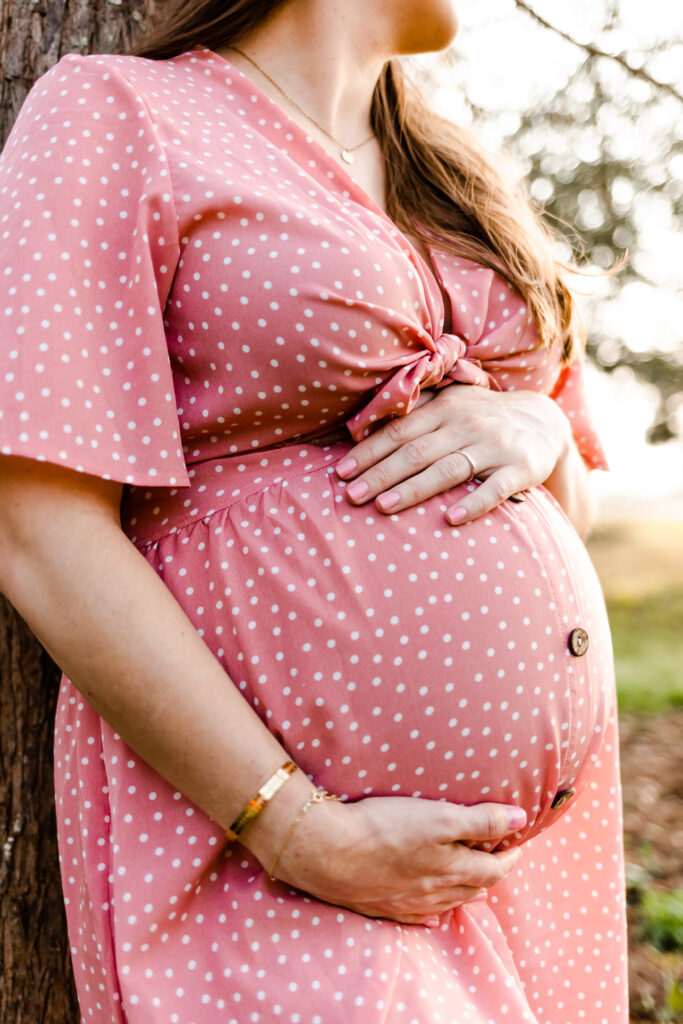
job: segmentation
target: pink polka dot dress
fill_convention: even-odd
[[[443,514],[475,481],[391,516],[350,504],[333,467],[358,439],[391,416],[410,413],[422,389],[459,382],[496,389],[532,389],[553,395],[570,419],[579,448],[589,467],[606,465],[584,401],[581,360],[565,368],[539,342],[522,299],[498,274],[431,246],[432,267],[347,172],[243,72],[201,46],[168,60],[68,53],[33,85],[0,157],[1,308],[0,449],[123,483],[122,528],[182,606],[234,684],[313,782],[348,799],[397,794],[467,803],[498,801],[523,805],[530,821],[513,841],[526,846],[520,865],[481,901],[450,911],[431,928],[365,918],[274,882],[242,846],[226,844],[221,827],[140,759],[62,676],[55,728],[56,804],[63,888],[82,1022],[105,1024],[621,1024],[627,1021],[621,811],[612,652],[603,598],[586,550],[555,500],[541,487],[462,528],[448,527]],[[453,319],[444,333],[446,295]]]

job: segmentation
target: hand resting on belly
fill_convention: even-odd
[[[486,802],[471,807],[407,797],[372,797],[347,804],[325,800],[304,817],[278,860],[277,878],[334,905],[345,907],[370,917],[383,917],[409,924],[430,924],[436,916],[475,898],[506,875],[516,864],[522,854],[521,846],[492,853],[469,848],[470,843],[496,843],[525,825],[526,815],[522,809]],[[252,835],[248,844],[259,859],[265,864],[270,843]]]
[[[493,392],[476,386],[453,383],[441,389],[423,391],[414,410],[390,421],[352,448],[336,469],[340,476],[351,483],[346,494],[355,505],[374,499],[379,512],[394,514],[468,480],[472,468],[461,452],[464,448],[477,469],[476,478],[484,482],[445,514],[450,525],[457,525],[482,516],[515,493],[542,484],[554,495],[581,536],[587,535],[592,517],[587,469],[575,445],[567,417],[551,397],[532,391]]]

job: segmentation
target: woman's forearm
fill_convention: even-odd
[[[559,460],[550,476],[544,483],[545,487],[557,500],[581,537],[585,539],[589,533],[595,516],[595,501],[590,485],[590,473],[572,438],[570,437],[565,455]]]
[[[28,498],[25,486],[11,524],[9,509],[19,491],[0,487],[0,499],[5,502],[0,529],[0,587],[49,653],[91,705],[144,760],[223,827],[228,827],[261,784],[288,756],[237,689],[164,583],[111,517],[64,488],[44,493],[43,501]],[[302,772],[297,772],[249,828],[247,845],[259,856],[268,857],[313,787]]]

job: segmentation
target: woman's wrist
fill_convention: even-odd
[[[332,902],[339,889],[339,881],[346,882],[345,857],[350,847],[356,848],[360,840],[358,816],[353,813],[355,805],[347,805],[338,799],[318,799],[320,792],[302,771],[298,771],[239,837],[240,841],[256,858],[270,875],[274,864],[277,880],[318,897]]]
[[[548,396],[533,392],[528,392],[533,398],[545,407],[544,419],[547,429],[551,431],[556,439],[558,454],[555,468],[561,465],[566,459],[571,457],[574,444],[571,425],[566,415],[553,399]]]
[[[239,835],[238,841],[254,855],[264,868],[269,869],[279,850],[292,823],[303,806],[316,788],[303,771],[298,769],[267,804],[254,820],[249,823]]]

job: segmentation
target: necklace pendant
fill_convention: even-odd
[[[340,154],[343,160],[348,164],[352,164],[354,161],[354,157],[352,153],[347,149],[341,149]]]

